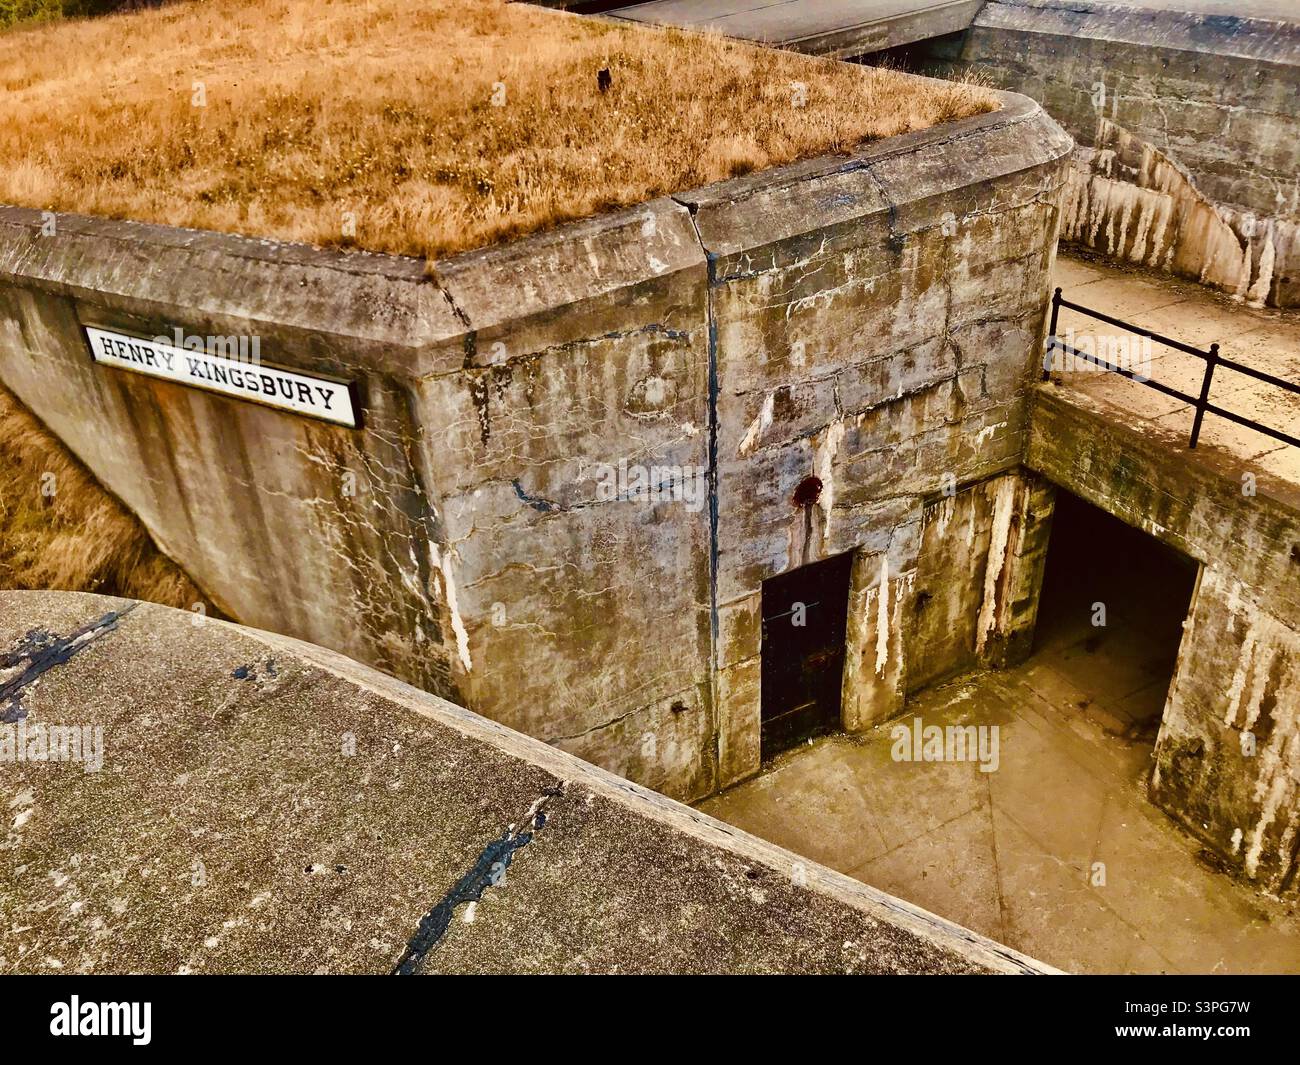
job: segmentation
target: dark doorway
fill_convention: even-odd
[[[808,738],[838,730],[841,719],[841,693],[847,619],[849,580],[853,557],[850,553],[805,566],[762,582],[761,755],[765,759]]]
[[[1174,669],[1199,569],[1195,561],[1068,492],[1058,488],[1035,636],[1034,655],[1088,696],[1090,702],[1079,709],[1094,711],[1110,730],[1154,742]]]

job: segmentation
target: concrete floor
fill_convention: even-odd
[[[1223,356],[1291,381],[1300,381],[1300,313],[1252,308],[1193,282],[1061,253],[1053,277],[1066,299],[1203,349],[1218,341]],[[1113,373],[1056,373],[1053,378],[1066,387],[1081,389],[1132,416],[1189,435],[1193,420],[1192,406]],[[1233,370],[1218,368],[1213,379],[1211,402],[1285,432],[1300,436],[1300,397]],[[1213,415],[1206,415],[1199,447],[1221,449],[1248,463],[1250,468],[1300,485],[1300,449]],[[1153,344],[1151,378],[1193,395],[1199,394],[1205,361],[1160,344]],[[1057,334],[1127,335],[1111,326],[1065,309],[1058,323]]]
[[[1109,735],[1084,713],[1067,708],[1087,694],[1049,660],[1036,659],[1016,671],[978,675],[922,694],[903,720],[919,715],[928,724],[1000,724],[1000,767],[983,774],[975,763],[894,763],[888,725],[861,737],[833,736],[785,754],[761,775],[700,805],[705,812],[993,938],[1064,971],[1084,973],[1300,973],[1300,919],[1295,908],[1256,894],[1198,859],[1200,847],[1144,798],[1142,784],[1150,767],[1150,744]],[[1090,884],[1094,862],[1105,863],[1105,886]]]
[[[1263,896],[1214,867],[1212,857],[1144,797],[1154,741],[1195,573],[1180,574],[1178,560],[1142,554],[1116,530],[1106,564],[1091,568],[1067,538],[1052,542],[1065,550],[1050,558],[1034,654],[1023,666],[1002,672],[976,674],[914,696],[900,722],[999,726],[997,770],[983,773],[977,762],[905,762],[892,759],[894,721],[858,737],[836,736],[813,742],[776,758],[759,776],[701,804],[705,812],[989,936],[1065,971],[1089,973],[1300,973],[1300,907]],[[1098,597],[1111,605],[1105,629],[1092,627],[1089,607]],[[1096,539],[1108,534],[1094,526],[1083,530]],[[1073,511],[1064,526],[1085,526]],[[1097,863],[1104,865],[1104,883],[1096,883]]]

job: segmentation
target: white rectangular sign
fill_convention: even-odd
[[[150,340],[86,325],[85,330],[95,362],[242,399],[250,400],[302,415],[318,418],[351,428],[357,428],[357,407],[350,384],[265,365],[253,359],[229,358],[208,350],[178,346],[161,337]],[[224,350],[237,347],[229,343]]]

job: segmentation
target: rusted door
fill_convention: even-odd
[[[841,689],[845,650],[849,578],[852,562],[852,553],[805,566],[762,582],[761,757],[769,757],[808,738],[839,729],[841,718]]]

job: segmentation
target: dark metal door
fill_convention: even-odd
[[[769,757],[808,738],[839,729],[841,718],[841,693],[847,621],[849,575],[852,563],[852,553],[802,567],[762,583],[761,757]]]

